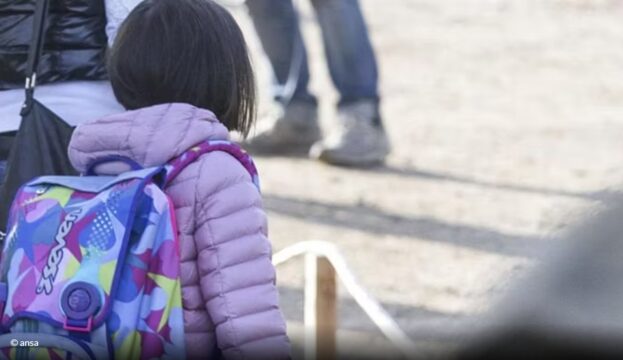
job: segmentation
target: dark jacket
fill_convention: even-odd
[[[104,58],[107,44],[105,29],[106,23],[105,9],[103,0],[50,0],[50,6],[47,18],[44,48],[37,75],[37,84],[71,80],[102,80],[106,78]],[[28,51],[32,34],[33,18],[36,0],[0,0],[0,90],[22,87],[24,83]]]

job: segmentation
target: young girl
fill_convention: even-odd
[[[95,159],[116,156],[128,157],[144,167],[161,166],[203,140],[226,140],[230,130],[246,134],[254,121],[255,109],[254,79],[243,35],[231,15],[214,2],[205,0],[146,0],[133,10],[120,29],[114,45],[109,54],[109,75],[116,98],[129,111],[78,126],[70,143],[69,156],[76,169],[82,172]],[[229,154],[216,151],[204,155],[184,169],[165,190],[174,202],[180,239],[182,290],[187,356],[191,358],[288,358],[290,349],[285,323],[279,308],[274,269],[271,263],[271,248],[267,237],[266,218],[259,193],[246,169]],[[117,174],[129,170],[119,162],[109,162],[95,168],[98,174]]]

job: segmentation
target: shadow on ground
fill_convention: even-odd
[[[623,198],[623,193],[605,190],[590,192],[583,192],[567,191],[549,188],[528,186],[518,184],[498,183],[480,180],[468,177],[452,174],[435,172],[410,168],[400,168],[389,166],[380,166],[369,170],[374,173],[378,173],[389,174],[406,177],[414,177],[419,179],[437,181],[444,181],[475,186],[483,188],[509,191],[526,193],[549,196],[554,196],[569,197],[595,201],[611,201]]]
[[[390,235],[419,238],[495,253],[512,256],[528,257],[534,255],[534,242],[541,240],[537,237],[507,234],[495,230],[482,227],[454,224],[429,217],[407,217],[386,212],[366,204],[348,205],[334,204],[310,200],[299,199],[270,194],[264,194],[264,205],[267,210],[286,216],[299,218],[308,221],[332,226],[343,227],[383,235]]]

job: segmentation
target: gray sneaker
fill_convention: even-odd
[[[252,131],[252,135],[245,143],[247,149],[252,152],[259,153],[284,153],[299,152],[306,153],[312,145],[321,138],[321,131],[318,122],[318,114],[317,105],[312,103],[300,102],[295,101],[284,107],[280,106],[275,109],[274,114],[264,119],[259,123],[255,132]]]
[[[388,138],[382,126],[377,123],[379,115],[377,105],[369,101],[361,101],[356,103],[343,106],[338,109],[338,124],[325,139],[313,145],[310,151],[310,157],[335,165],[354,166],[370,166],[383,163],[390,150]]]

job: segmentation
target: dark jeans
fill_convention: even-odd
[[[357,0],[311,0],[321,28],[326,56],[332,80],[340,95],[340,105],[363,99],[370,99],[378,101],[378,73],[376,59],[370,42],[366,25],[359,4]],[[303,49],[296,87],[292,95],[294,100],[315,101],[315,97],[309,93],[308,86],[310,76],[306,52],[300,32],[298,18],[292,0],[247,0],[247,5],[263,47],[271,63],[275,77],[275,85],[274,94],[276,99],[284,99],[284,86],[288,79],[297,43]]]

